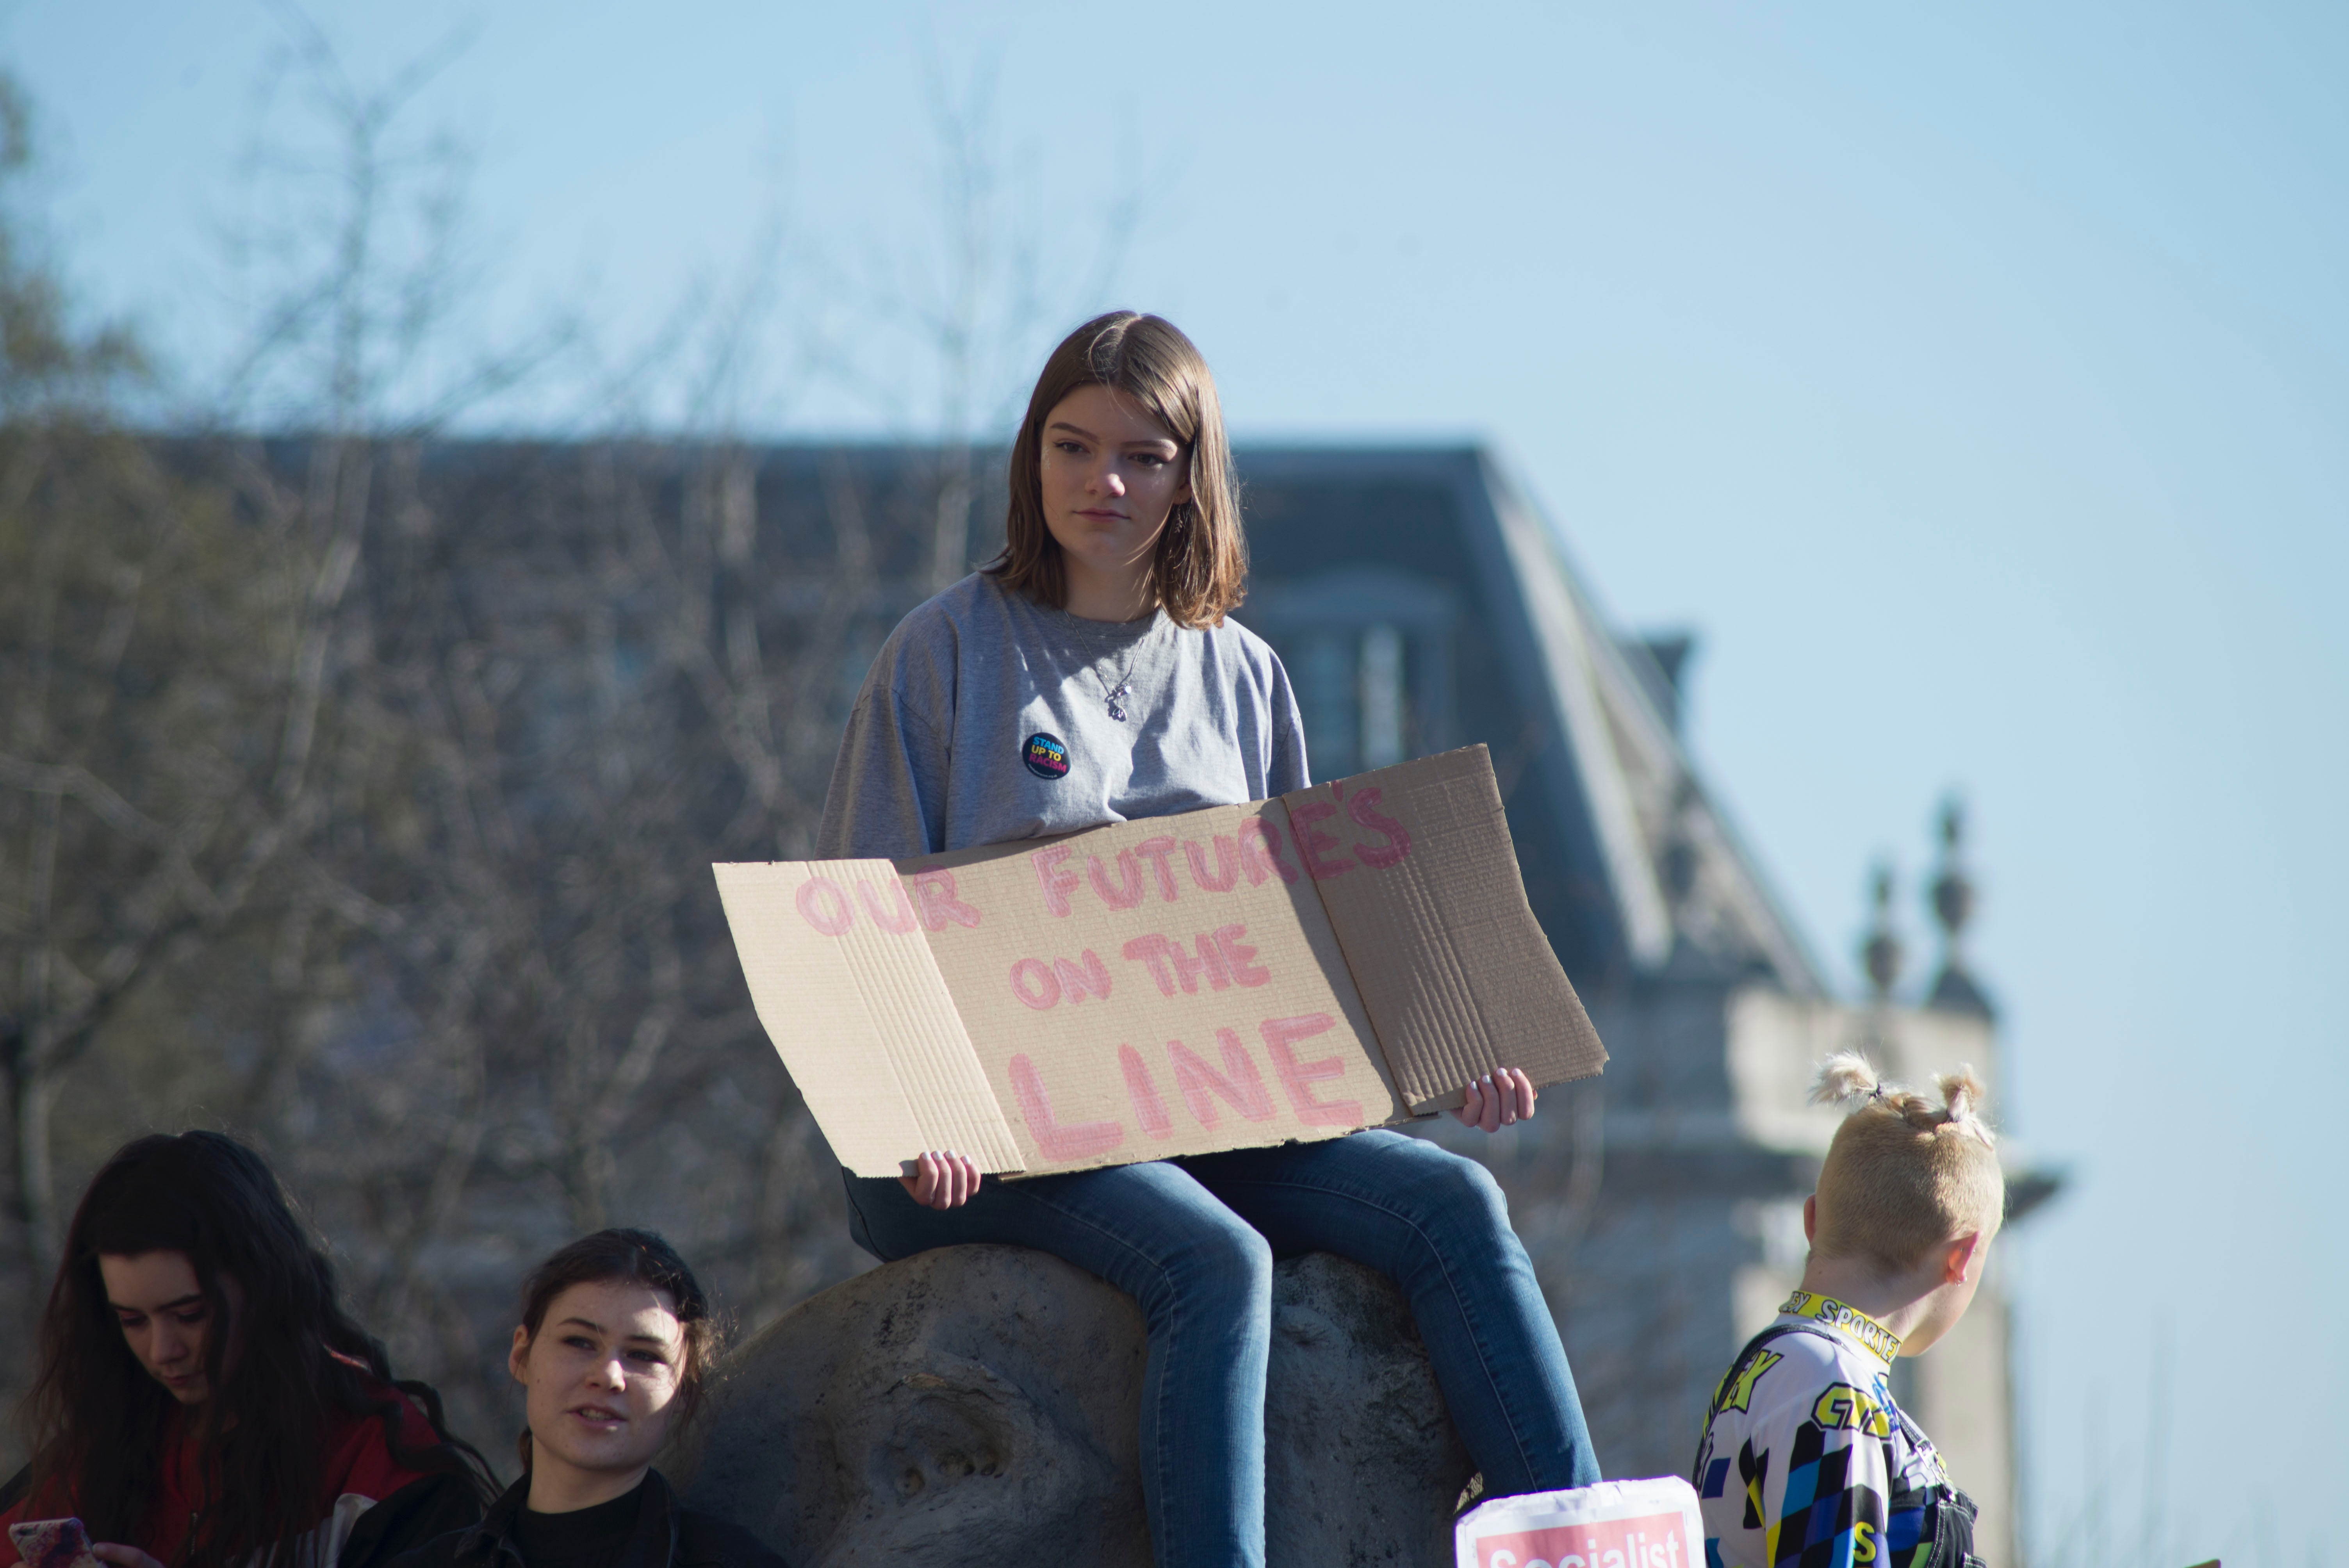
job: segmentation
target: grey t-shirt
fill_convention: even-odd
[[[1268,645],[1228,618],[1217,628],[1183,629],[1160,612],[1123,624],[1089,621],[1035,603],[984,573],[973,573],[914,610],[896,627],[876,657],[847,724],[830,783],[816,852],[823,858],[902,857],[1069,832],[1097,825],[1268,798],[1309,783],[1301,722],[1286,672]],[[1123,721],[1111,716],[1111,695],[1123,684]]]

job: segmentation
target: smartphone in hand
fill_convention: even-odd
[[[8,1525],[9,1537],[26,1568],[105,1568],[94,1555],[83,1522],[77,1517],[55,1520],[22,1522]]]

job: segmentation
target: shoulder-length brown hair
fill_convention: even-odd
[[[1155,315],[1119,310],[1097,317],[1076,329],[1053,350],[1038,379],[1010,456],[1005,548],[983,570],[1040,603],[1064,609],[1067,591],[1062,552],[1047,527],[1041,498],[1040,466],[1044,423],[1063,399],[1087,386],[1107,386],[1133,398],[1174,438],[1189,465],[1190,499],[1174,508],[1156,546],[1153,577],[1159,603],[1172,620],[1185,627],[1216,625],[1243,598],[1247,560],[1230,449],[1211,372],[1195,345],[1174,325]]]

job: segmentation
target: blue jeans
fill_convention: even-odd
[[[1409,1300],[1453,1418],[1493,1497],[1590,1484],[1600,1478],[1564,1350],[1498,1187],[1483,1167],[1418,1139],[1376,1129],[1319,1142],[1240,1150],[1009,1181],[988,1178],[968,1205],[944,1213],[916,1204],[895,1180],[847,1178],[853,1239],[885,1262],[947,1244],[989,1242],[1033,1247],[1069,1261],[1136,1298],[1149,1327],[1139,1456],[1158,1568],[1262,1563],[1264,1555],[1264,1408],[1274,1258],[1320,1250],[1356,1260],[1393,1278]]]

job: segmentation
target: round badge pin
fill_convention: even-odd
[[[1021,761],[1031,774],[1049,780],[1059,780],[1067,775],[1071,766],[1069,747],[1060,738],[1048,732],[1038,732],[1026,738],[1021,747]]]

